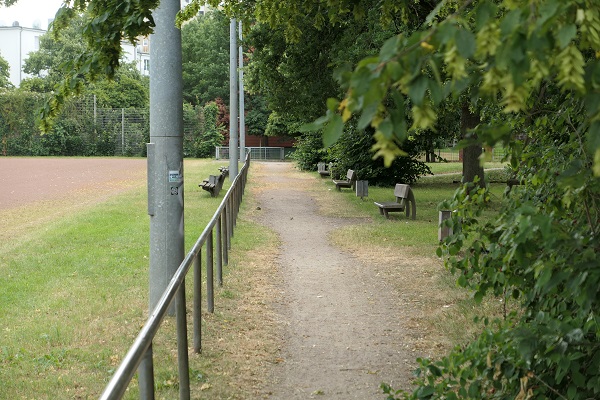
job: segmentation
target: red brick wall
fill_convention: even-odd
[[[260,136],[250,135],[246,134],[245,141],[245,147],[284,147],[289,148],[293,147],[294,141],[292,138],[280,137],[276,137]],[[223,142],[223,146],[228,146],[228,141]]]

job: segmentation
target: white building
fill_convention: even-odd
[[[22,27],[15,23],[15,26],[0,26],[0,56],[6,60],[10,67],[10,81],[14,86],[18,86],[22,80],[31,76],[23,72],[23,65],[29,53],[39,50],[40,41],[40,37],[46,33],[44,29]]]
[[[40,37],[46,33],[46,29],[41,29],[41,23],[37,20],[33,22],[33,28],[23,27],[17,22],[13,22],[11,26],[6,26],[4,21],[0,20],[0,56],[6,60],[10,67],[10,80],[14,86],[18,87],[22,80],[32,76],[23,72],[23,65],[30,52],[39,50],[40,41]],[[136,46],[128,42],[122,42],[123,56],[125,62],[134,62],[139,72],[145,76],[149,76],[150,70],[150,40],[148,37],[139,39]],[[190,0],[181,0],[181,6],[184,7],[190,3]],[[204,13],[206,7],[202,6],[200,13]],[[48,19],[49,24],[53,19]]]

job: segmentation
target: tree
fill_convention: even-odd
[[[184,100],[194,105],[203,105],[220,97],[227,103],[229,99],[229,20],[222,12],[215,10],[199,16],[189,22],[182,27],[183,72],[183,82]]]
[[[12,87],[12,85],[9,79],[10,75],[10,66],[8,63],[0,54],[0,88],[7,88]]]
[[[81,40],[80,33],[84,23],[84,17],[72,18],[70,25],[53,34],[47,33],[40,38],[40,47],[38,51],[30,53],[24,63],[24,72],[34,76],[26,79],[21,84],[21,89],[42,93],[50,93],[66,77],[62,67],[63,63],[86,51],[86,44]],[[149,93],[147,78],[142,76],[133,64],[122,64],[111,80],[100,77],[92,81],[85,81],[80,90],[81,94],[94,94],[97,98],[97,106],[107,108],[141,108],[147,106]]]

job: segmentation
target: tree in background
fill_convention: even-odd
[[[188,103],[184,103],[184,154],[186,157],[209,158],[213,156],[215,151],[215,146],[221,146],[224,138],[223,133],[226,128],[223,124],[219,122],[219,105],[215,102],[209,102],[204,107],[198,106],[194,106]]]
[[[10,67],[7,61],[0,55],[0,89],[3,88],[8,88],[12,87],[12,85],[9,79],[10,75]]]
[[[86,50],[86,43],[82,41],[79,33],[84,23],[84,17],[72,18],[70,25],[56,33],[49,32],[41,36],[39,50],[29,54],[24,65],[23,71],[34,76],[26,79],[21,83],[21,89],[43,93],[50,93],[65,77],[62,67],[65,60],[73,59]],[[81,94],[88,94],[96,96],[98,107],[111,108],[140,108],[147,107],[149,94],[148,79],[142,76],[133,64],[122,64],[115,74],[113,78],[109,80],[105,78],[85,82],[84,86],[81,90]]]
[[[184,100],[194,105],[204,105],[220,97],[228,104],[229,98],[229,19],[221,12],[217,10],[211,11],[199,16],[185,24],[182,28],[182,42],[183,58],[182,62],[183,78],[183,92]]]

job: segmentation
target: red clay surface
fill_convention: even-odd
[[[78,191],[89,189],[98,191],[98,193],[116,192],[145,181],[146,165],[146,159],[108,158],[36,158],[0,157],[0,210],[21,206],[41,200],[57,200],[69,198],[76,196]]]

